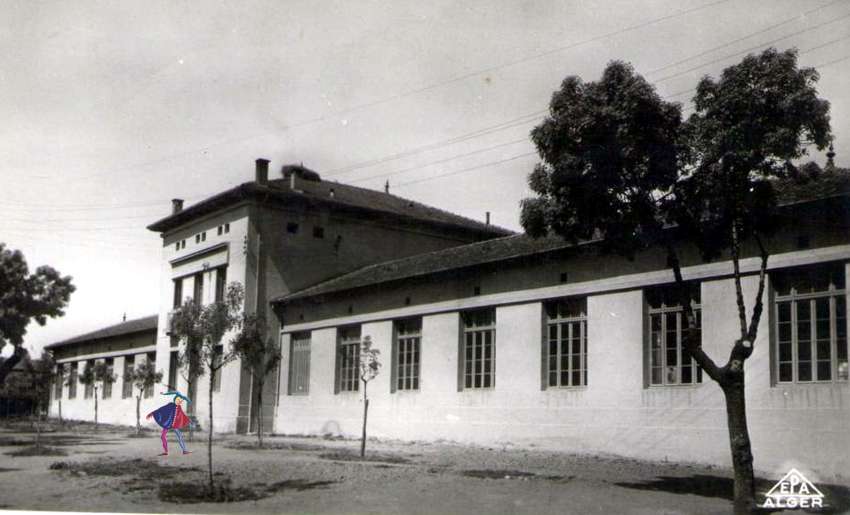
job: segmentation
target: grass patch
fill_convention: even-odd
[[[343,450],[323,453],[318,456],[321,458],[336,461],[363,462],[372,462],[396,464],[405,464],[412,463],[410,459],[398,455],[382,453],[366,453],[366,456],[361,458],[359,453]]]
[[[272,492],[265,490],[255,490],[245,487],[233,487],[228,479],[221,479],[211,490],[208,484],[199,484],[195,482],[168,482],[159,485],[158,496],[161,501],[179,504],[212,503],[226,503],[256,500],[269,496]]]
[[[465,470],[460,473],[467,477],[471,477],[481,479],[525,479],[535,477],[536,474],[529,472],[514,470],[496,470],[485,469],[481,470]]]
[[[201,471],[196,467],[188,467],[164,466],[156,462],[137,458],[124,460],[104,459],[82,462],[70,462],[62,461],[51,464],[49,468],[52,470],[67,471],[75,475],[108,476],[112,477],[121,476],[134,476],[144,480],[155,480],[172,478],[190,471]]]
[[[311,451],[323,451],[329,449],[325,446],[316,444],[301,443],[293,442],[265,441],[261,449],[256,441],[233,441],[225,444],[225,447],[233,449],[258,451],[271,450]]]
[[[24,447],[20,449],[6,453],[6,455],[14,457],[25,457],[48,456],[65,456],[68,454],[64,450],[52,447],[41,445],[43,446],[37,446],[33,445],[28,447]]]

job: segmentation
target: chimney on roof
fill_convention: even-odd
[[[486,225],[490,225],[490,213],[488,210],[486,213]]]
[[[172,215],[176,214],[182,211],[183,207],[184,200],[183,199],[175,198],[176,199],[172,199]]]
[[[330,188],[329,192],[329,196],[332,198],[336,197],[335,196],[335,192],[334,188]]]
[[[270,161],[267,159],[260,158],[255,161],[256,166],[255,169],[255,182],[260,185],[266,185],[268,182],[268,166]]]
[[[389,194],[390,190],[390,186],[389,181],[388,179],[385,184],[385,193]]]

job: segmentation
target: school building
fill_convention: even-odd
[[[280,179],[268,180],[267,161],[258,160],[255,179],[185,209],[176,201],[173,214],[149,226],[163,237],[160,310],[153,349],[157,366],[182,389],[190,390],[173,366],[181,344],[168,334],[168,314],[186,296],[213,302],[231,280],[246,285],[246,309],[268,314],[279,334],[284,356],[279,370],[266,384],[265,427],[277,433],[358,435],[363,407],[357,370],[359,344],[368,335],[381,353],[382,371],[369,385],[369,434],[377,437],[526,445],[549,449],[729,465],[730,455],[722,392],[682,350],[682,310],[669,291],[674,279],[663,249],[650,249],[630,259],[598,252],[598,241],[573,246],[557,238],[533,239],[380,192],[324,181],[318,174],[300,166],[284,166]],[[827,181],[783,196],[775,234],[768,243],[770,254],[764,312],[752,357],[746,362],[748,418],[757,471],[784,472],[791,464],[827,477],[850,470],[850,383],[848,379],[848,293],[846,282],[850,266],[850,194],[846,172],[834,171]],[[731,261],[702,262],[695,250],[682,246],[683,275],[693,289],[705,351],[724,364],[738,329]],[[223,368],[214,397],[217,431],[253,432],[256,383],[236,361]],[[759,261],[755,249],[746,248],[742,263],[744,296],[751,310],[757,290]],[[198,416],[204,422],[206,387],[191,389]],[[105,350],[62,360],[108,359]]]

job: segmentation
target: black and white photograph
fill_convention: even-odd
[[[316,0],[80,1],[0,0],[0,472],[0,512],[192,514],[850,514],[850,0]]]

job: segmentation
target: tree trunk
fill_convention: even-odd
[[[40,410],[36,409],[36,425],[35,423],[36,431],[36,436],[35,447],[41,449],[40,432],[41,414]],[[36,408],[38,408],[38,403],[36,403]]]
[[[137,434],[141,434],[140,415],[140,408],[141,396],[137,396],[136,399],[137,400],[136,405],[137,430]]]
[[[210,494],[213,495],[214,481],[213,476],[212,453],[213,425],[213,392],[214,372],[210,369],[209,390],[209,425],[208,432],[209,430],[208,443],[208,458],[209,484]]]
[[[736,514],[749,514],[755,504],[754,474],[753,469],[753,458],[747,425],[745,401],[744,376],[741,370],[739,379],[722,386],[726,402],[727,420],[734,473],[734,508]]]
[[[263,387],[264,385],[262,380],[258,381],[257,412],[257,421],[258,441],[258,445],[261,449],[263,445],[262,436],[263,427],[262,424],[263,417],[262,408],[262,399]]]
[[[364,409],[363,422],[360,454],[361,458],[365,458],[366,434],[367,420],[369,400],[368,399],[366,389],[367,391],[367,384],[364,380]]]

